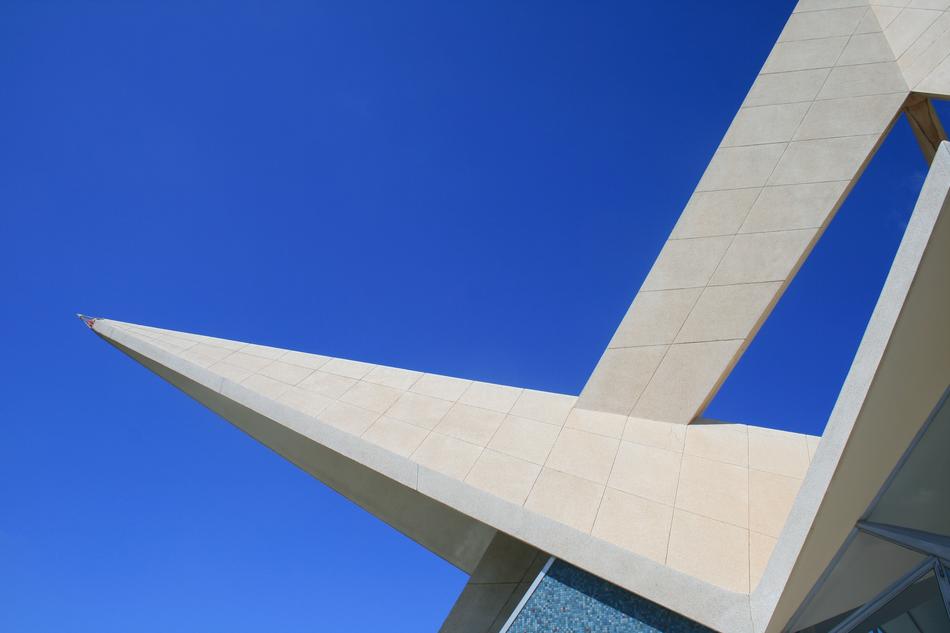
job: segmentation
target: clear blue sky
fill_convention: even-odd
[[[556,2],[7,2],[0,3],[0,293],[4,326],[0,456],[0,630],[14,632],[435,631],[466,579],[464,575],[355,507],[171,388],[84,330],[74,312],[515,385],[577,394],[636,291],[793,6],[791,1],[722,3]],[[902,120],[708,413],[715,417],[813,433],[821,431],[858,343],[927,167]]]

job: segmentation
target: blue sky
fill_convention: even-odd
[[[75,312],[551,391],[578,393],[647,272],[794,3],[743,1],[727,12],[718,3],[432,2],[6,2],[0,4],[0,228],[0,294],[5,324],[0,454],[0,631],[435,631],[465,582],[464,575],[358,509],[97,340],[72,317]],[[707,413],[714,417],[820,434],[900,239],[927,166],[902,120]]]

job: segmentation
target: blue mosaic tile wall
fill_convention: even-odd
[[[556,559],[508,630],[508,633],[714,633],[710,630],[669,610],[561,561]]]

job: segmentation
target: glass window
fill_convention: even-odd
[[[831,630],[852,612],[871,600],[927,558],[923,555],[863,533],[858,532],[850,542],[817,593],[797,620],[796,630],[811,633],[824,633]]]
[[[869,515],[868,521],[905,527],[950,537],[950,484],[950,461],[947,457],[947,448],[950,444],[950,399],[944,401],[934,414],[926,430],[896,472]]]
[[[950,442],[950,391],[949,387],[926,422],[923,430],[906,451],[862,520],[848,538],[788,627],[797,633],[829,633],[854,618],[865,618],[857,627],[849,624],[841,629],[847,633],[950,633],[949,607],[943,603],[933,569],[945,569],[938,564],[938,558],[947,558],[946,536],[950,535],[950,462],[945,452]],[[903,590],[904,585],[917,577],[921,577]]]
[[[852,629],[853,633],[947,633],[950,629],[950,623],[935,576],[932,572],[903,591]]]

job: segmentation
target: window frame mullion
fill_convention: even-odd
[[[868,616],[882,607],[922,577],[931,572],[937,574],[937,566],[939,562],[935,557],[929,557],[910,570],[896,582],[873,598],[832,629],[829,633],[849,633]]]

